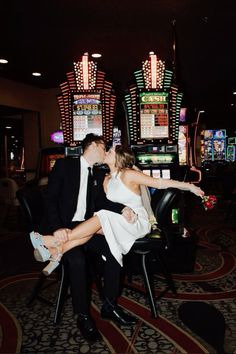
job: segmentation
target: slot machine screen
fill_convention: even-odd
[[[97,92],[91,93],[76,93],[72,94],[73,119],[73,141],[82,141],[88,133],[92,133],[98,135],[103,135],[102,120],[102,112],[101,93]]]
[[[213,154],[214,160],[225,160],[226,151],[225,140],[226,139],[213,139]]]
[[[214,130],[213,133],[213,139],[219,139],[226,138],[226,132],[223,128],[223,131],[222,129],[220,130]]]
[[[212,139],[213,137],[213,130],[204,130],[204,139]]]
[[[228,140],[228,144],[236,144],[236,137],[229,137]]]
[[[140,139],[160,139],[169,137],[169,117],[168,110],[169,102],[168,93],[164,92],[143,92],[139,94],[140,116]]]
[[[213,159],[213,155],[212,140],[208,139],[206,140],[204,140],[204,160],[211,160]]]

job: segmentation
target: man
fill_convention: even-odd
[[[132,222],[133,214],[130,209],[121,204],[112,202],[107,199],[103,190],[103,186],[104,172],[98,170],[90,183],[91,179],[88,168],[92,167],[95,163],[102,163],[105,156],[105,144],[103,138],[89,133],[82,142],[83,155],[79,158],[68,158],[57,160],[57,161],[49,177],[47,196],[47,221],[48,231],[63,240],[67,239],[68,232],[80,222],[92,216],[94,212],[100,209],[106,209],[121,213],[126,217],[128,221]],[[133,325],[136,321],[132,316],[125,314],[121,308],[117,305],[117,299],[119,295],[120,275],[120,266],[111,253],[104,236],[100,235],[94,235],[88,243],[84,246],[74,248],[63,256],[63,261],[69,274],[71,294],[72,298],[73,310],[78,316],[77,324],[84,338],[90,341],[95,341],[102,338],[90,314],[90,302],[88,294],[88,273],[85,250],[91,250],[101,254],[105,260],[104,273],[104,302],[101,311],[101,317],[123,325]]]

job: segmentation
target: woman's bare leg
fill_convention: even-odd
[[[78,225],[73,229],[71,231],[68,235],[68,241],[63,244],[60,245],[61,253],[63,254],[69,250],[75,247],[83,244],[87,242],[92,237],[94,233],[101,229],[101,224],[99,219],[98,216],[94,216],[79,225]],[[49,250],[52,254],[55,252],[55,241],[57,241],[55,237],[51,236],[47,235],[49,236],[43,236],[43,240],[44,244]]]

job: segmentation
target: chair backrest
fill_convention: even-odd
[[[166,248],[170,249],[174,244],[176,237],[176,225],[172,224],[172,209],[178,207],[181,200],[182,193],[179,189],[173,188],[168,188],[162,191],[157,190],[152,197],[152,207],[159,226],[161,228],[163,237],[165,238]]]
[[[45,205],[44,200],[44,195],[43,188],[35,184],[26,185],[18,190],[16,194],[20,204],[26,224],[26,226],[29,232],[35,230],[37,231],[44,214],[44,209]]]
[[[160,197],[160,192],[158,189],[154,194],[152,197],[152,206],[154,213],[155,216],[159,225],[162,226],[167,226],[169,223],[170,225],[172,209],[177,205],[179,200],[180,200],[181,192],[179,189],[173,188],[168,188],[164,190],[161,190],[161,195]]]
[[[16,197],[16,193],[19,188],[19,187],[15,180],[10,178],[1,178],[0,181],[0,200],[5,204],[11,205],[13,206],[17,206],[19,205],[18,201]]]

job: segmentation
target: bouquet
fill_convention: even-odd
[[[202,199],[203,206],[205,210],[209,210],[214,208],[214,207],[217,202],[217,198],[213,195],[208,195],[210,196],[204,196]]]

